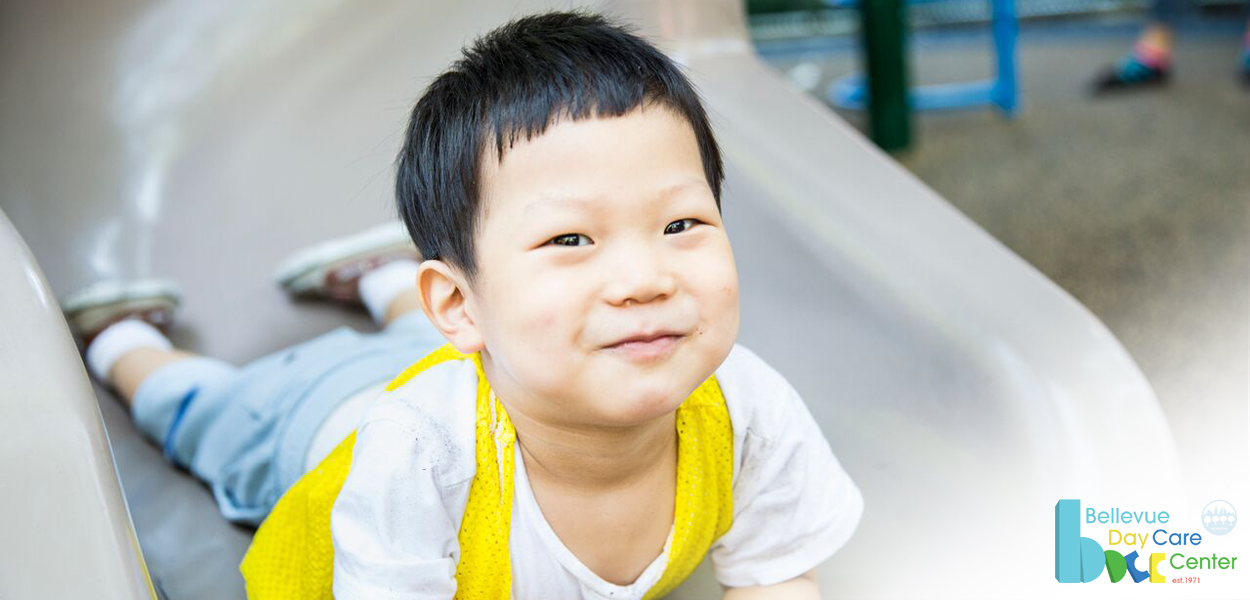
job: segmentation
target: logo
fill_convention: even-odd
[[[1112,583],[1119,582],[1128,573],[1136,584],[1149,578],[1152,583],[1162,583],[1167,580],[1157,572],[1157,565],[1165,559],[1165,553],[1151,553],[1148,571],[1139,570],[1136,565],[1138,554],[1136,550],[1126,556],[1114,550],[1104,551],[1098,542],[1081,535],[1080,500],[1064,499],[1057,502],[1055,510],[1055,579],[1061,583],[1088,583],[1098,578],[1105,569]],[[1165,512],[1151,514],[1149,522],[1166,522],[1168,516]],[[1114,517],[1128,521],[1130,517],[1123,517],[1117,512]],[[1141,514],[1137,514],[1137,521],[1143,520]]]
[[[1207,531],[1214,535],[1223,535],[1228,533],[1235,527],[1237,516],[1235,509],[1228,502],[1217,500],[1209,503],[1204,509],[1202,515],[1202,522]]]
[[[1175,583],[1199,583],[1202,579],[1196,571],[1234,571],[1238,557],[1202,553],[1202,535],[1196,532],[1171,532],[1159,526],[1169,524],[1170,516],[1167,511],[1137,511],[1115,508],[1100,511],[1092,507],[1082,508],[1079,500],[1062,499],[1055,505],[1055,579],[1061,583],[1086,583],[1094,581],[1105,571],[1113,584],[1130,575],[1133,582],[1139,583],[1148,579],[1153,583],[1165,583],[1169,579],[1159,572],[1160,564],[1175,571],[1171,580]],[[1223,501],[1213,501],[1204,508],[1202,521],[1210,534],[1223,535],[1232,530],[1236,522],[1236,513],[1231,505]],[[1114,548],[1121,545],[1133,551],[1125,556],[1114,549],[1104,551],[1102,545],[1093,539],[1081,536],[1082,520],[1088,525],[1108,524],[1106,544]],[[1153,544],[1161,550],[1169,546],[1186,552],[1150,552],[1148,570],[1137,569],[1139,549],[1144,557],[1147,543]]]

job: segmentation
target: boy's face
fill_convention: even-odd
[[[483,217],[477,240],[479,276],[475,289],[466,291],[465,306],[482,341],[483,366],[497,394],[532,417],[578,425],[627,425],[653,419],[672,411],[725,360],[736,339],[739,321],[737,272],[729,240],[705,175],[694,132],[686,121],[664,107],[653,106],[616,118],[557,122],[539,137],[519,141],[507,151],[502,165],[488,152],[483,173]],[[618,345],[621,340],[660,331],[675,334],[649,343]]]

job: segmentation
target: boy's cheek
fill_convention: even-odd
[[[534,317],[528,320],[527,328],[531,333],[542,332],[554,333],[558,324],[558,317],[556,313],[547,310],[543,310],[536,313]]]

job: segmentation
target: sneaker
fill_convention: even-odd
[[[167,334],[182,296],[180,288],[175,281],[155,279],[111,280],[101,281],[65,296],[61,302],[61,307],[71,331],[86,348],[97,335],[109,326],[126,319],[134,318],[147,322]]]
[[[319,298],[354,305],[362,304],[359,292],[359,281],[363,274],[395,260],[421,261],[421,255],[412,242],[402,223],[390,222],[353,235],[324,242],[301,251],[282,261],[275,272],[275,280],[290,296],[304,298]]]

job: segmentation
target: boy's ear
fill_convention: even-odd
[[[420,264],[416,284],[421,297],[422,308],[429,320],[458,351],[465,354],[471,354],[484,348],[484,344],[470,307],[465,290],[469,289],[466,281],[460,272],[441,260],[425,260]]]

